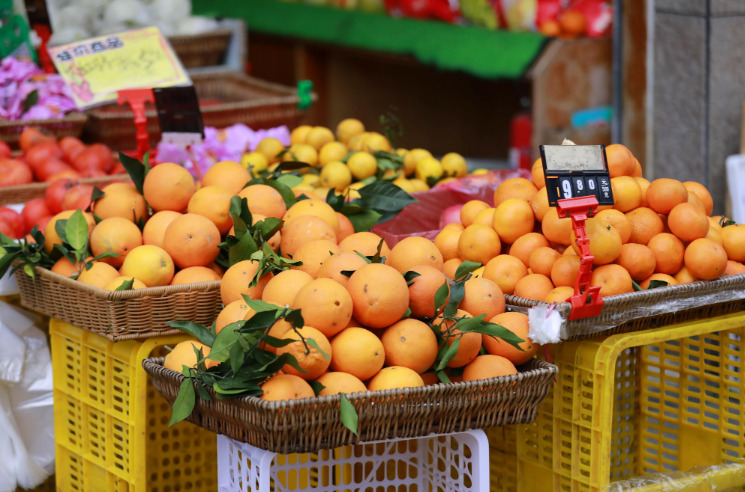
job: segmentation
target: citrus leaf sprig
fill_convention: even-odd
[[[42,232],[38,230],[38,226],[34,226],[29,234],[33,239],[33,241],[29,241],[25,238],[18,240],[11,239],[0,231],[0,277],[3,277],[9,270],[11,275],[17,270],[22,268],[29,277],[34,277],[34,267],[39,266],[45,268],[51,268],[54,262],[44,249],[45,238]],[[14,261],[18,261],[17,265],[13,266]]]
[[[276,234],[282,227],[284,223],[281,219],[270,217],[255,223],[246,199],[234,195],[231,199],[229,211],[234,227],[234,234],[227,236],[224,242],[218,246],[223,250],[217,262],[223,266],[228,267],[238,262],[249,259],[257,252],[263,250],[264,244]]]
[[[333,189],[327,194],[326,201],[335,211],[347,216],[354,226],[355,232],[368,231],[375,225],[391,219],[407,206],[417,201],[406,192],[394,184],[386,180],[377,180],[357,190],[360,196],[359,198],[350,199],[341,195],[337,195]]]

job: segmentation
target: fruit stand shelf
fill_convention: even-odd
[[[459,70],[482,78],[521,78],[542,49],[547,38],[539,34],[530,32],[514,32],[448,24],[444,22],[402,18],[392,18],[387,15],[273,0],[263,0],[239,2],[217,2],[205,0],[193,0],[193,12],[198,15],[233,17],[245,20],[250,31],[399,55],[410,55],[422,63],[448,70]]]

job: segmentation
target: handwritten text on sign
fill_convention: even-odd
[[[113,34],[49,48],[49,52],[57,69],[73,92],[73,96],[78,108],[83,109],[104,103],[116,101],[118,90],[146,87],[165,87],[191,84],[190,79],[171,47],[156,26]]]

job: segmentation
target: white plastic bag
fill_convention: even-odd
[[[33,488],[43,483],[54,470],[54,425],[51,358],[46,336],[40,328],[42,318],[0,301],[0,492],[14,492],[16,487]]]

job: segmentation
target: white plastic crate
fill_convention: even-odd
[[[483,430],[471,430],[466,432],[432,436],[416,439],[406,439],[371,442],[312,453],[296,453],[285,455],[259,449],[250,445],[238,442],[222,435],[218,436],[218,483],[220,492],[342,492],[409,492],[419,491],[442,492],[480,492],[489,490],[489,444]]]

